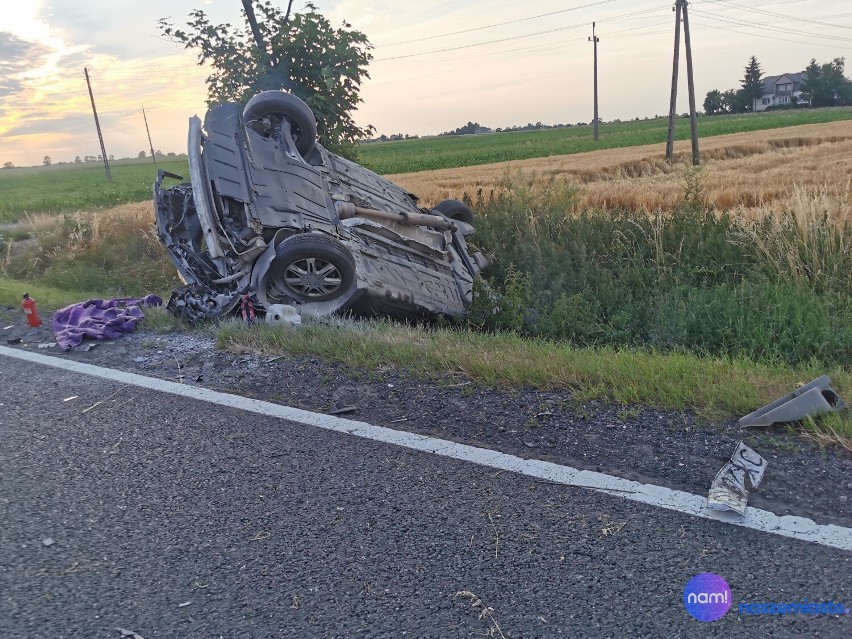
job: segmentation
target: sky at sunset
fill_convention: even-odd
[[[366,34],[375,47],[356,120],[361,125],[373,124],[379,133],[435,134],[475,121],[492,128],[539,122],[548,124],[586,122],[592,119],[592,66],[591,21],[597,21],[601,120],[627,119],[668,113],[674,24],[673,1],[629,0],[471,0],[402,2],[398,0],[314,0],[314,4],[337,27],[344,19]],[[46,154],[56,162],[100,152],[82,68],[89,68],[108,155],[134,157],[148,145],[141,109],[145,106],[156,150],[185,152],[187,118],[205,111],[205,70],[197,65],[194,54],[160,36],[156,20],[166,16],[181,26],[190,10],[202,7],[214,22],[240,23],[241,0],[0,0],[0,164],[11,161],[17,166],[40,164]],[[698,108],[708,90],[737,88],[749,56],[755,55],[766,74],[802,71],[812,57],[821,62],[844,56],[852,66],[852,4],[847,0],[694,0],[689,6]],[[688,111],[685,70],[682,64],[678,111]],[[297,0],[294,11],[305,6]]]

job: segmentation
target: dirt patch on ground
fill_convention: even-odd
[[[356,407],[347,417],[397,429],[426,434],[518,455],[612,474],[643,482],[663,485],[705,495],[716,472],[727,461],[738,441],[744,440],[769,461],[767,476],[749,504],[783,515],[789,514],[813,518],[816,522],[852,526],[852,457],[835,450],[818,449],[803,439],[783,430],[767,433],[743,433],[733,420],[707,424],[689,413],[575,400],[568,391],[542,391],[528,387],[512,391],[481,387],[458,375],[437,381],[420,379],[404,370],[361,370],[311,357],[271,357],[218,351],[210,333],[190,332],[159,334],[143,330],[114,342],[97,342],[94,349],[63,352],[57,347],[38,348],[54,341],[50,328],[29,329],[18,308],[0,307],[0,332],[3,344],[21,338],[13,347],[157,377],[324,413],[340,405]]]

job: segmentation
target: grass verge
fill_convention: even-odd
[[[343,320],[307,324],[298,329],[271,325],[247,325],[237,322],[224,322],[218,329],[217,340],[219,348],[268,354],[315,355],[352,366],[371,369],[393,367],[438,380],[461,374],[483,385],[509,388],[528,387],[570,390],[577,400],[597,399],[625,403],[635,403],[676,410],[691,410],[706,418],[715,420],[744,415],[789,392],[798,385],[827,373],[831,375],[836,390],[847,398],[852,387],[852,371],[838,367],[828,370],[815,366],[787,367],[753,363],[746,360],[702,357],[686,353],[664,353],[627,348],[599,347],[578,348],[565,343],[526,339],[510,333],[491,335],[464,330],[405,325],[381,320],[359,323]],[[834,415],[804,423],[802,432],[821,443],[840,446],[852,452],[852,420],[847,411],[840,416]]]
[[[23,293],[28,293],[36,301],[44,322],[48,322],[54,310],[91,299],[102,299],[112,297],[101,292],[62,289],[40,284],[32,284],[0,276],[0,306],[20,307]],[[147,307],[143,310],[145,314],[144,327],[157,332],[169,332],[188,329],[185,324],[161,307]]]
[[[28,292],[32,298],[36,300],[39,309],[59,309],[71,304],[91,299],[103,298],[103,294],[92,291],[82,291],[62,289],[49,286],[16,280],[8,277],[0,277],[0,305],[20,307],[23,294]]]

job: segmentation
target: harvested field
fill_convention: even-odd
[[[695,170],[689,164],[690,142],[677,142],[675,147],[677,162],[671,167],[664,160],[665,145],[658,144],[484,165],[388,176],[394,181],[421,197],[426,206],[447,198],[461,199],[464,194],[474,197],[480,188],[485,196],[504,187],[509,175],[516,184],[520,177],[530,185],[564,180],[580,186],[576,209],[622,209],[636,211],[670,210],[684,199],[687,190],[706,206],[740,213],[748,217],[778,209],[790,209],[803,194],[823,200],[831,216],[840,220],[852,217],[848,195],[852,181],[852,120],[712,137],[700,141],[703,166]]]

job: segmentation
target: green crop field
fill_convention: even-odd
[[[593,127],[589,125],[536,131],[510,132],[462,136],[450,136],[365,144],[360,147],[361,162],[380,174],[404,173],[569,154],[608,148],[618,148],[666,142],[668,123],[667,118],[652,119],[600,125],[600,141],[593,141]],[[704,137],[852,119],[852,107],[826,109],[779,111],[766,113],[705,117],[698,118],[699,137]],[[676,139],[689,139],[689,120],[679,117],[676,123]]]
[[[587,125],[537,131],[509,132],[467,136],[451,136],[380,143],[363,144],[359,150],[362,163],[380,174],[404,173],[577,153],[596,149],[619,148],[665,142],[667,129],[667,118],[601,124],[601,140],[594,143],[592,127]],[[113,183],[106,182],[102,164],[90,164],[19,168],[0,170],[0,222],[14,222],[34,213],[57,214],[108,207],[149,199],[158,167],[186,177],[188,170],[185,157],[159,162],[156,167],[148,160],[117,161],[112,167]],[[699,133],[701,137],[852,119],[852,108],[840,108],[786,111],[757,114],[705,117],[699,118]],[[688,119],[678,118],[676,131],[678,139],[689,138]]]
[[[15,222],[28,214],[39,213],[58,214],[114,206],[125,203],[143,201],[152,197],[152,186],[159,168],[184,176],[188,176],[188,166],[185,157],[158,161],[156,167],[151,160],[134,160],[118,161],[111,164],[112,183],[106,181],[104,166],[100,163],[58,165],[54,166],[17,168],[0,170],[0,222]]]

